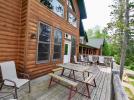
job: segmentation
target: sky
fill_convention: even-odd
[[[110,7],[107,7],[112,4],[112,0],[84,0],[85,2],[86,11],[87,15],[87,19],[84,19],[83,21],[84,29],[86,30],[94,28],[96,26],[100,26],[100,28],[104,28],[102,27],[106,26],[106,23],[110,22],[110,11],[111,13]]]

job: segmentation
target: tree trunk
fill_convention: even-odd
[[[125,28],[123,36],[123,42],[121,52],[120,66],[120,78],[122,79],[124,67],[126,54],[127,46],[128,37],[129,29],[129,0],[126,0],[125,5]]]

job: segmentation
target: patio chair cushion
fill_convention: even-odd
[[[18,88],[23,85],[27,83],[29,80],[27,79],[9,79],[15,82],[16,84],[17,89]],[[14,84],[12,82],[6,81],[3,83],[8,86],[14,86]]]

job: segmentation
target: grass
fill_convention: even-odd
[[[134,77],[129,76],[129,80],[130,79],[134,81]]]
[[[133,82],[129,83],[133,85],[134,88],[134,80]]]
[[[130,100],[134,100],[134,96],[130,89],[126,87],[124,87],[127,94]]]
[[[134,88],[134,77],[129,77],[130,83]]]

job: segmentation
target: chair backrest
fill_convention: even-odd
[[[104,56],[99,56],[99,61],[100,63],[104,63],[104,59],[105,61]]]
[[[83,55],[80,55],[81,62],[82,61],[84,61],[84,59]]]
[[[93,61],[93,56],[89,55],[88,56],[89,61],[93,62],[91,61]]]
[[[17,75],[14,61],[9,61],[1,63],[0,64],[0,65],[2,73],[2,78],[5,79],[16,79],[17,77]]]
[[[77,63],[77,58],[78,57],[74,56],[74,63]]]

